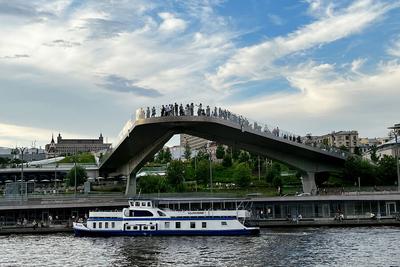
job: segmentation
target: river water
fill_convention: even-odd
[[[104,238],[77,238],[70,234],[44,235],[16,235],[0,237],[0,266],[353,266],[400,266],[400,228],[390,227],[364,227],[362,228],[309,228],[262,230],[260,236],[242,237],[126,237]]]

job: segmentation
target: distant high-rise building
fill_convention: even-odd
[[[205,139],[189,135],[185,134],[181,134],[180,137],[180,145],[181,147],[185,147],[186,144],[190,144],[189,145],[192,150],[198,150],[204,148],[206,148],[209,141]]]
[[[112,145],[109,143],[104,143],[104,139],[101,133],[98,139],[63,139],[60,133],[57,138],[57,144],[52,136],[51,142],[44,147],[49,158],[50,157],[62,155],[70,155],[82,152],[97,152],[109,149]]]

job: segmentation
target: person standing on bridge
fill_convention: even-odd
[[[152,108],[152,112],[151,117],[155,117],[156,115],[156,110],[154,106]]]
[[[147,107],[146,112],[146,118],[150,118],[150,109],[151,108]]]
[[[175,110],[175,116],[178,116],[179,115],[178,110],[178,104],[175,102],[174,106]]]
[[[162,105],[161,110],[161,117],[165,116],[165,109],[164,105]]]
[[[211,106],[207,105],[206,110],[206,116],[210,116],[210,107]]]
[[[194,116],[194,105],[192,102],[190,105],[190,115],[193,116]]]

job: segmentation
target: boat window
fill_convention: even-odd
[[[150,226],[151,231],[152,230],[155,230],[155,226]]]
[[[151,207],[151,202],[147,202],[147,206],[150,207]]]
[[[148,226],[143,226],[143,230],[147,230],[148,228]]]
[[[149,211],[145,210],[135,210],[133,213],[133,217],[153,217],[153,213]]]
[[[207,222],[202,222],[202,228],[207,228]]]
[[[226,226],[227,224],[227,222],[226,221],[222,221],[221,224],[222,226]]]
[[[175,224],[175,228],[181,228],[181,222],[176,222]]]
[[[196,223],[194,222],[190,222],[190,228],[196,228]]]
[[[128,226],[126,228],[127,230],[131,230],[129,229],[132,227]]]
[[[96,222],[93,222],[93,228],[96,228]]]
[[[111,227],[114,228],[115,228],[115,222],[111,222]]]
[[[140,206],[140,202],[135,202],[135,206]]]
[[[165,228],[168,229],[170,228],[170,222],[165,222]]]
[[[102,228],[102,222],[99,222],[99,228]]]
[[[109,224],[108,222],[105,222],[105,228],[108,228]]]
[[[135,230],[138,230],[138,226],[133,226],[134,231]]]
[[[141,206],[142,204],[142,206],[146,206],[146,202],[142,202]]]
[[[159,216],[164,217],[167,215],[163,212],[158,210],[157,212]]]

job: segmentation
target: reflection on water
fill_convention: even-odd
[[[244,237],[126,237],[104,238],[76,238],[71,235],[15,236],[0,237],[0,266],[7,266],[329,266],[400,266],[400,228],[385,227],[377,228],[365,228],[310,228],[262,230],[260,236]]]

